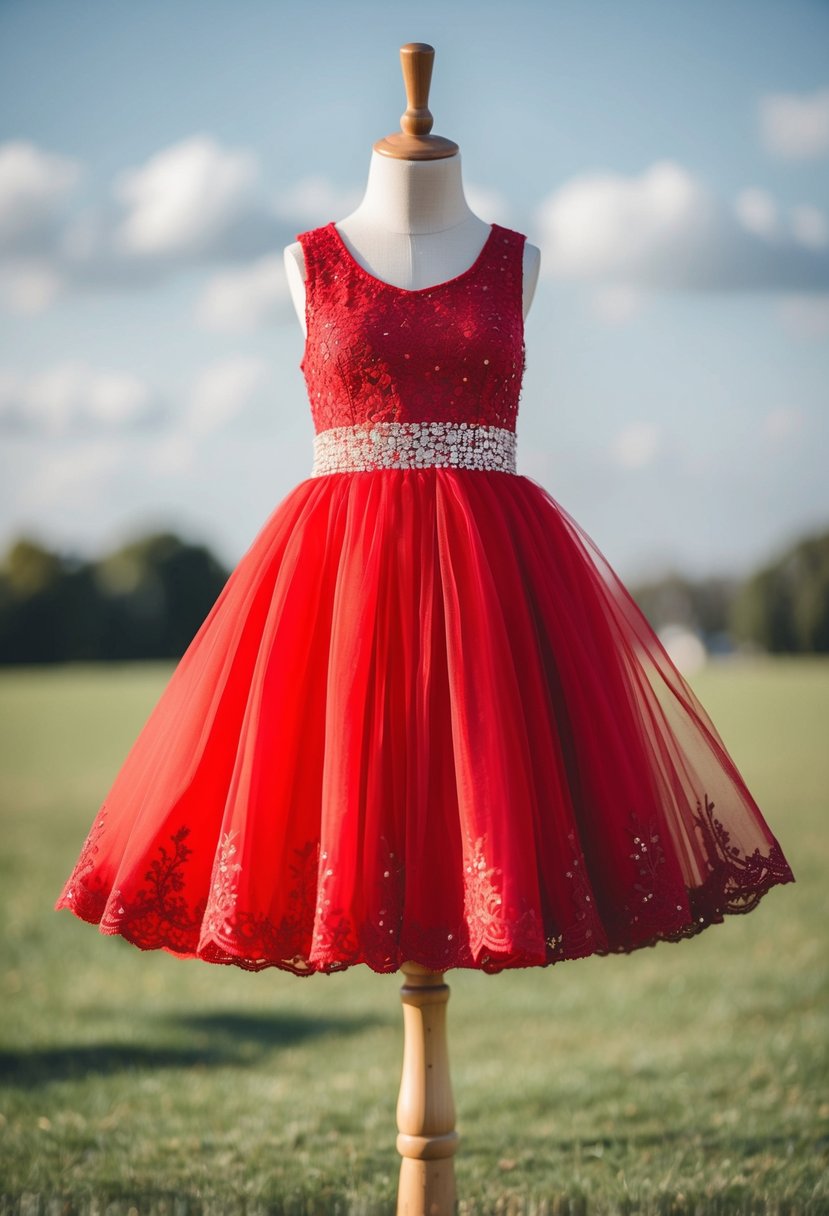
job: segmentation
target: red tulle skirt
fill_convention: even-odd
[[[795,881],[789,865],[709,718],[621,581],[581,525],[533,478],[501,471],[434,467],[343,472],[304,479],[276,507],[229,578],[139,734],[99,811],[56,905],[143,948],[256,970],[274,965],[302,975],[361,963],[385,973],[411,959],[437,971],[460,967],[494,971],[639,948],[695,935],[727,914],[749,912],[771,886]]]

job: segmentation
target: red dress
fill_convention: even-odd
[[[253,969],[277,966],[302,975],[361,963],[385,973],[412,959],[434,970],[538,966],[690,937],[729,914],[749,912],[772,886],[795,881],[789,865],[710,719],[621,581],[586,532],[538,482],[516,472],[516,420],[524,363],[522,296],[523,235],[496,224],[469,270],[436,286],[410,291],[383,283],[361,267],[332,223],[300,235],[306,263],[308,336],[303,361],[315,431],[313,470],[277,505],[232,573],[144,725],[102,805],[56,905],[143,948]]]

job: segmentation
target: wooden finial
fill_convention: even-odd
[[[400,55],[407,100],[407,109],[401,118],[401,132],[391,134],[374,143],[374,150],[387,156],[412,160],[440,159],[455,155],[459,150],[458,144],[448,139],[432,134],[433,117],[427,106],[435,51],[431,45],[423,43],[409,43],[401,47]]]

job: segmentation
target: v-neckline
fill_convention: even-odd
[[[399,293],[409,295],[416,295],[441,289],[457,283],[473,273],[481,263],[493,240],[498,226],[495,222],[491,224],[489,233],[475,260],[468,268],[452,278],[423,288],[409,289],[392,284],[375,276],[360,264],[348,248],[333,220],[328,225],[341,249],[350,263],[370,281],[380,286]]]

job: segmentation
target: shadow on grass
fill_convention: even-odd
[[[362,1015],[352,1018],[328,1016],[260,1015],[222,1011],[189,1016],[166,1014],[159,1019],[183,1028],[199,1040],[196,1044],[179,1046],[162,1044],[105,1042],[0,1051],[0,1083],[29,1089],[58,1080],[79,1079],[92,1074],[108,1075],[131,1070],[143,1071],[194,1067],[255,1066],[272,1051],[316,1037],[354,1035],[384,1020],[378,1017]]]
[[[332,1015],[240,1012],[229,1010],[200,1013],[166,1013],[159,1016],[166,1022],[203,1034],[224,1037],[232,1044],[248,1043],[270,1048],[295,1044],[309,1038],[329,1035],[352,1034],[381,1025],[397,1025],[379,1014],[360,1013],[350,1017]]]

